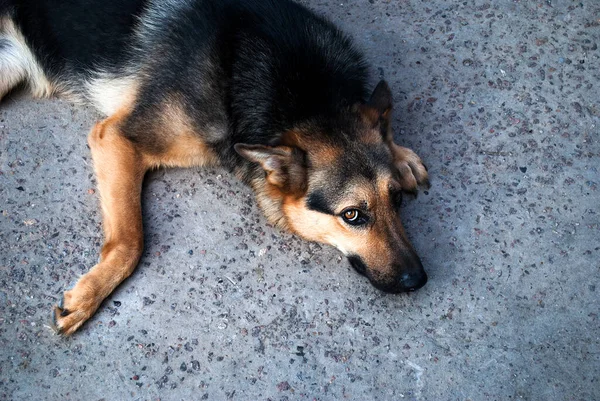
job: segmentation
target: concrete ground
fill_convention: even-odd
[[[416,150],[429,166],[433,187],[415,200],[407,200],[401,215],[431,278],[426,287],[409,295],[384,295],[353,271],[335,250],[303,241],[266,225],[249,191],[224,170],[162,170],[148,175],[144,193],[147,247],[139,268],[105,303],[81,331],[68,339],[55,336],[48,326],[50,310],[66,287],[95,263],[102,238],[98,202],[85,136],[98,115],[90,109],[58,100],[37,101],[15,96],[0,105],[0,399],[25,400],[192,400],[600,400],[600,207],[600,59],[600,3],[592,0],[507,1],[379,0],[344,1],[308,0],[308,6],[331,17],[355,38],[371,60],[374,84],[380,76],[391,82],[397,107],[394,125],[399,142]]]

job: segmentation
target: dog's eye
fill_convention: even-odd
[[[347,221],[352,222],[358,219],[359,213],[356,209],[352,209],[344,212],[344,217]]]
[[[366,223],[367,221],[366,216],[358,210],[356,209],[348,209],[342,212],[342,218],[343,218],[345,222],[351,225],[361,225]]]

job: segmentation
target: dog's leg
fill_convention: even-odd
[[[95,125],[88,139],[92,154],[101,200],[105,239],[99,263],[78,280],[74,288],[65,292],[62,304],[54,309],[56,326],[59,332],[68,335],[76,331],[87,319],[91,317],[106,297],[127,277],[133,272],[142,253],[143,247],[143,233],[141,207],[141,190],[143,178],[147,168],[143,156],[132,142],[125,138],[119,130],[119,124],[123,117],[117,114]]]
[[[394,159],[394,163],[400,174],[401,178],[401,185],[403,190],[409,192],[416,194],[420,185],[429,189],[430,185],[427,169],[419,156],[412,150],[395,144],[390,138],[387,143],[392,153]]]
[[[392,112],[392,93],[387,83],[382,80],[378,84],[374,90],[367,104],[362,106],[363,117],[373,125],[378,125],[383,135],[385,143],[387,144],[393,157],[394,163],[400,175],[401,186],[404,191],[416,194],[419,186],[430,187],[427,169],[418,155],[413,151],[407,148],[399,146],[394,142],[391,118]]]

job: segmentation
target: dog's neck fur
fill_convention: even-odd
[[[251,181],[250,185],[254,192],[259,206],[263,212],[269,223],[283,230],[289,230],[289,225],[283,211],[283,206],[284,194],[280,192],[275,194],[275,196],[271,193],[274,189],[266,181],[264,177],[264,172],[257,172],[263,175],[263,177],[258,176]]]

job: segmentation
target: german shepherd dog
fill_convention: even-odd
[[[97,178],[103,216],[104,241],[98,264],[82,277],[53,310],[56,329],[66,335],[72,334],[95,312],[105,298],[135,269],[143,250],[141,190],[145,172],[161,167],[223,166],[252,188],[268,221],[305,239],[333,245],[349,258],[350,264],[376,287],[391,294],[416,290],[428,281],[421,262],[404,231],[398,211],[403,191],[415,193],[420,185],[428,185],[427,169],[415,152],[394,143],[391,122],[392,96],[389,86],[382,80],[369,96],[366,87],[368,68],[349,38],[327,20],[288,0],[0,0],[0,99],[19,84],[25,84],[37,98],[55,94],[92,105],[108,117],[94,126],[88,138]]]

